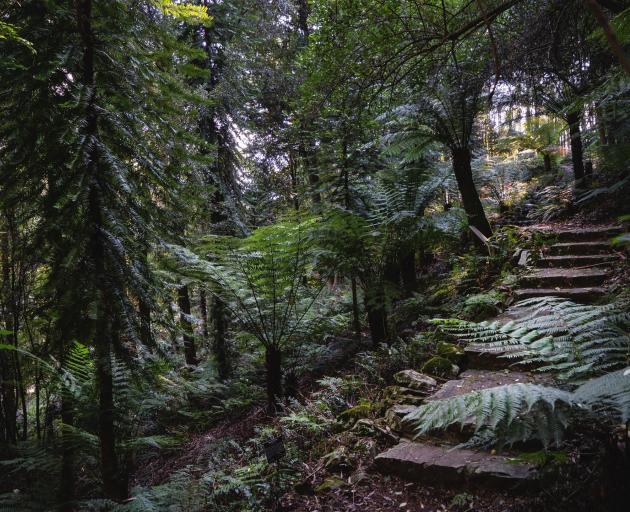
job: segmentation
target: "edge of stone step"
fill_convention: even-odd
[[[524,288],[515,290],[514,294],[517,301],[535,297],[552,296],[562,297],[579,302],[589,302],[598,300],[606,294],[606,288],[594,286],[592,287],[560,288]]]
[[[580,242],[574,241],[576,242],[562,242],[551,245],[549,249],[549,254],[554,255],[589,255],[606,253],[610,251],[610,243],[607,241],[592,241]]]
[[[604,269],[586,269],[564,268],[547,268],[533,271],[532,273],[521,276],[519,280],[519,284],[531,288],[570,287],[595,287],[601,285],[605,280],[608,275],[608,271]]]
[[[611,238],[621,233],[622,231],[622,227],[618,225],[607,225],[605,226],[594,226],[578,228],[563,228],[555,230],[552,229],[543,231],[547,234],[554,235],[559,242],[580,241],[594,240]]]
[[[603,265],[614,262],[619,257],[612,253],[610,254],[576,255],[552,255],[540,258],[536,261],[536,266],[540,268],[572,268],[593,265]]]
[[[374,460],[377,469],[384,474],[394,474],[408,480],[441,484],[456,484],[507,490],[523,490],[535,488],[539,485],[538,472],[534,466],[528,463],[511,461],[508,457],[444,445],[438,445],[430,443],[403,442],[377,455]]]

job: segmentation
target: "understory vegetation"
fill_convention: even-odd
[[[630,236],[630,6],[619,0],[264,0],[6,0],[0,12],[0,511],[139,511],[388,510],[626,510],[630,470],[630,305],[628,263]],[[375,455],[405,438],[411,441],[447,439],[454,449],[475,449],[541,468],[543,485],[526,496],[408,482],[375,473]],[[610,271],[587,301],[560,296],[561,285],[520,300],[517,291],[566,230],[596,230],[604,226],[604,246],[606,262],[575,260],[580,272]],[[498,353],[503,372],[526,372],[532,379],[427,401],[428,392],[472,369],[470,347]]]

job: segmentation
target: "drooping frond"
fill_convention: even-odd
[[[458,320],[433,320],[441,329],[460,339],[479,344],[497,351],[508,348],[504,357],[519,357],[518,364],[537,365],[539,371],[554,371],[560,379],[576,381],[588,376],[597,375],[624,367],[628,364],[630,356],[630,336],[627,331],[630,324],[630,312],[627,301],[623,299],[611,304],[601,305],[587,305],[579,304],[557,297],[543,297],[520,301],[514,308],[520,308],[524,313],[522,317],[504,324],[485,322],[477,323]]]
[[[490,430],[497,437],[508,444],[533,438],[538,439],[546,445],[559,443],[562,431],[568,422],[568,413],[571,408],[579,406],[578,398],[571,393],[554,387],[522,383],[518,383],[486,389],[446,399],[431,401],[421,406],[406,416],[404,420],[416,425],[416,435],[421,435],[437,429],[444,429],[454,424],[473,427],[475,434]]]

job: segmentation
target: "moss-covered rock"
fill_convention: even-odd
[[[369,418],[373,411],[378,409],[377,405],[367,400],[361,400],[357,405],[346,410],[339,414],[338,419],[343,422],[355,421],[362,418]]]
[[[447,358],[440,356],[435,356],[428,360],[422,367],[421,371],[433,375],[442,377],[451,376],[456,376],[460,369]]]
[[[437,355],[446,359],[456,364],[460,362],[464,355],[464,352],[461,346],[455,344],[441,341],[437,345]]]
[[[323,494],[327,492],[341,487],[346,485],[346,480],[339,477],[335,475],[328,477],[319,485],[315,488],[315,492],[319,494]]]

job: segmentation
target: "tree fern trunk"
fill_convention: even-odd
[[[452,155],[454,172],[465,211],[470,225],[476,228],[488,238],[493,234],[489,223],[486,217],[479,195],[473,180],[471,161],[472,156],[469,147],[464,148],[452,148]]]
[[[365,303],[372,340],[375,346],[387,342],[388,336],[387,322],[388,323],[385,301],[385,296],[382,284],[378,285],[373,285],[365,290]]]
[[[581,115],[577,112],[569,112],[567,115],[567,122],[569,126],[571,153],[575,181],[579,181],[583,180],[585,172],[583,158],[583,149],[580,125]]]
[[[187,285],[183,285],[178,290],[178,304],[180,311],[180,325],[183,332],[184,351],[186,364],[191,365],[195,365],[199,362],[197,360],[196,349],[193,334],[192,324],[190,320],[191,310],[191,306],[189,294],[189,290]]]
[[[413,248],[404,248],[399,256],[401,275],[404,291],[409,294],[417,289],[416,266],[416,256]]]
[[[268,410],[269,414],[274,414],[277,412],[279,399],[282,397],[282,354],[280,349],[275,346],[271,345],[266,347],[265,354],[266,380],[266,387]]]
[[[225,315],[226,311],[225,305],[221,299],[214,297],[212,304],[213,337],[212,344],[213,353],[216,361],[220,380],[226,380],[230,375],[230,363],[227,344],[226,335],[227,328]]]

